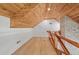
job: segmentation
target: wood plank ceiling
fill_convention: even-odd
[[[33,27],[45,19],[56,19],[58,21],[64,16],[69,16],[70,17],[75,21],[79,23],[79,4],[73,4],[69,3],[71,4],[67,4],[53,3],[49,4],[43,3],[45,4],[39,3],[36,4],[32,3],[10,3],[12,4],[8,3],[10,4],[5,3],[1,3],[0,6],[0,15],[3,16],[10,17],[11,21],[11,27],[21,28],[26,27]],[[48,9],[48,8],[50,8],[49,12]]]

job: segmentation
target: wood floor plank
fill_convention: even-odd
[[[24,45],[12,54],[16,55],[56,55],[56,53],[49,40],[47,37],[33,37],[33,38],[24,44]]]

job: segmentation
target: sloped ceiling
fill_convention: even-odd
[[[10,17],[11,21],[11,27],[21,28],[26,27],[33,27],[45,19],[57,19],[55,20],[60,21],[60,19],[64,16],[68,16],[72,18],[73,20],[79,23],[79,4],[59,4],[61,3],[57,4],[59,3],[54,4],[56,3],[47,4],[43,3],[45,4],[38,3],[40,4],[36,3],[38,4],[30,3],[13,3],[15,4],[12,3],[10,4],[0,4],[0,15]],[[48,11],[48,8],[50,8],[50,11]]]

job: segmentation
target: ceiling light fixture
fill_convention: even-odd
[[[50,8],[48,8],[48,11],[50,11]]]

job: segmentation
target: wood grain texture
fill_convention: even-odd
[[[68,16],[74,20],[75,21],[79,23],[79,4],[71,3],[67,4],[69,3],[48,3],[50,4],[46,3],[37,3],[39,4],[31,3],[9,3],[11,4],[7,3],[1,3],[0,6],[0,15],[10,17],[11,21],[11,27],[19,28],[17,27],[22,28],[29,27],[33,27],[42,21],[46,19],[54,19],[58,21],[60,21],[63,16]],[[50,11],[48,11],[48,8],[50,8]]]
[[[34,37],[26,43],[14,53],[12,54],[15,55],[56,55],[56,51],[55,53],[54,49],[51,44],[48,38],[44,37]]]

